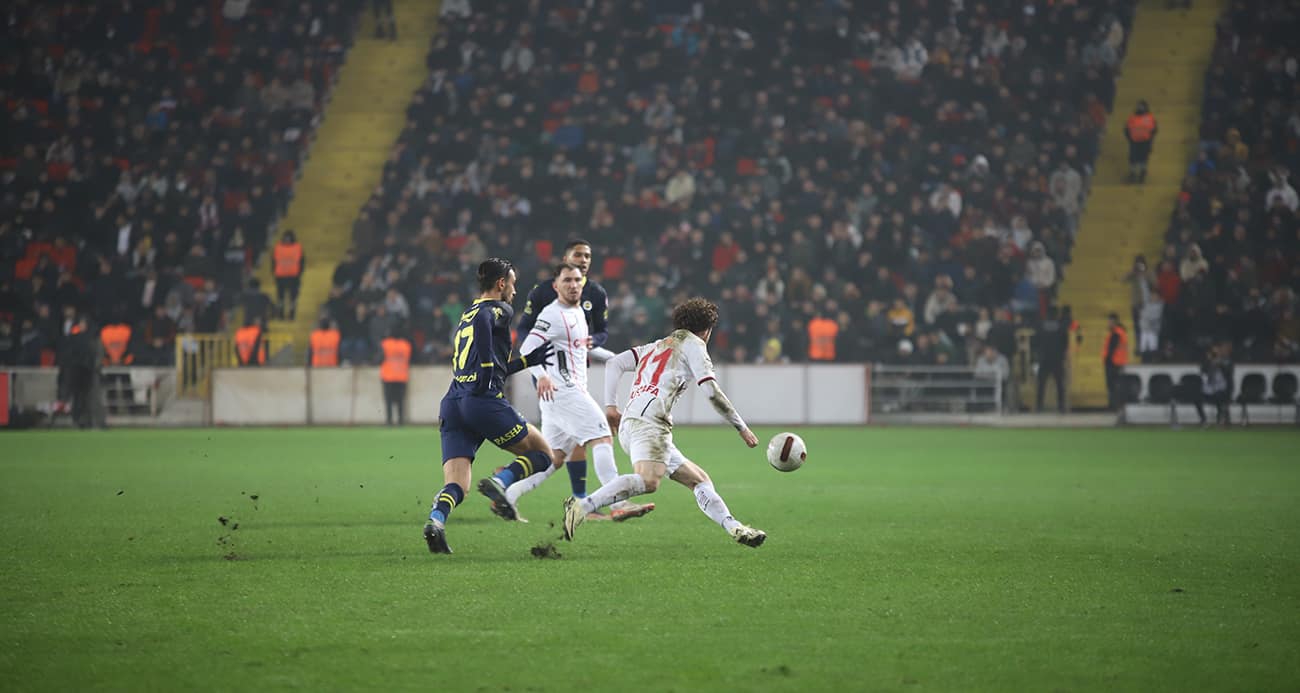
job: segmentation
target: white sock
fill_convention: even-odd
[[[511,504],[517,504],[520,497],[538,487],[557,470],[553,465],[547,467],[543,472],[531,475],[512,484],[507,488],[506,495]]]
[[[642,494],[646,492],[644,479],[638,474],[629,474],[616,477],[611,483],[602,485],[599,489],[586,498],[580,500],[583,510],[589,513],[616,502],[625,500],[629,497]]]
[[[602,486],[611,483],[618,475],[613,448],[610,443],[599,443],[592,447],[590,453],[596,475]]]
[[[694,492],[698,506],[709,518],[729,532],[735,527],[742,524],[731,515],[725,502],[716,492],[711,482],[696,485]]]

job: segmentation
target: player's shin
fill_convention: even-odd
[[[429,516],[430,519],[445,524],[453,509],[463,501],[464,495],[464,490],[458,483],[447,483],[437,495]]]
[[[551,467],[552,461],[548,453],[536,450],[531,450],[518,455],[511,464],[493,475],[504,487],[508,487],[517,481],[527,478],[535,474],[543,472]]]
[[[548,465],[544,470],[514,483],[507,488],[506,495],[510,503],[517,504],[519,499],[523,495],[532,491],[539,486],[557,470],[553,465]]]
[[[611,483],[618,475],[613,448],[609,442],[602,442],[591,446],[591,455],[596,474],[602,486]]]
[[[694,495],[701,510],[713,521],[729,532],[735,527],[742,525],[731,514],[724,500],[718,495],[711,482],[696,484],[694,491]]]
[[[564,464],[570,478],[572,495],[577,498],[582,498],[586,497],[587,477],[588,464],[586,459],[570,460]]]
[[[589,513],[617,502],[622,501],[634,496],[646,493],[647,489],[644,479],[638,474],[629,474],[616,477],[611,483],[604,485],[590,496],[581,500],[582,507],[585,512]]]

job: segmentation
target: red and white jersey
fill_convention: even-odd
[[[557,300],[544,307],[539,314],[535,323],[519,349],[520,353],[526,353],[546,342],[553,343],[555,351],[547,366],[530,368],[535,376],[546,373],[557,388],[574,387],[586,392],[588,379],[587,374],[589,330],[585,312],[580,305],[566,306]]]
[[[636,360],[635,376],[627,405],[623,412],[624,418],[640,419],[668,427],[672,426],[671,410],[681,395],[691,385],[697,385],[716,379],[713,365],[707,351],[706,343],[698,336],[686,330],[678,329],[668,336],[653,343],[631,348]]]

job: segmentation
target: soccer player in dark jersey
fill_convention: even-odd
[[[562,262],[577,266],[581,271],[584,279],[579,303],[586,317],[590,339],[589,359],[602,363],[615,355],[604,346],[608,339],[608,297],[604,287],[588,278],[593,258],[591,243],[584,239],[573,239],[565,245]],[[540,312],[558,297],[552,282],[536,283],[529,293],[517,330],[521,341],[532,330]],[[578,498],[586,497],[586,482],[588,465],[586,448],[579,446],[573,450],[564,465],[569,475],[573,495]],[[622,520],[640,516],[654,509],[654,504],[642,505],[625,500],[611,508],[612,519]],[[619,475],[617,469],[609,465],[601,466],[598,462],[596,474],[603,485]],[[602,515],[593,515],[592,519],[611,519]]]
[[[550,343],[510,361],[511,341],[510,324],[514,314],[510,303],[515,295],[516,274],[509,260],[490,258],[479,265],[477,275],[480,296],[463,313],[453,335],[452,381],[440,405],[440,427],[445,485],[437,495],[423,534],[431,553],[451,553],[444,528],[449,514],[463,499],[471,479],[471,463],[484,440],[517,455],[512,463],[478,485],[480,490],[496,503],[508,504],[503,490],[516,480],[544,471],[551,465],[550,446],[538,430],[530,424],[504,398],[504,378],[530,366],[548,363],[553,348]]]

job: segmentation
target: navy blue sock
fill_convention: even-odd
[[[445,523],[451,512],[464,499],[464,490],[459,484],[451,483],[445,485],[435,499],[435,503],[429,515],[430,519]]]
[[[575,498],[582,498],[586,497],[586,486],[588,463],[586,459],[580,460],[569,460],[565,465],[570,478],[572,493]]]
[[[541,472],[551,465],[551,457],[545,453],[538,451],[530,451],[516,457],[513,462],[496,473],[494,477],[500,481],[503,486],[508,487],[516,481],[526,478],[532,474]]]

